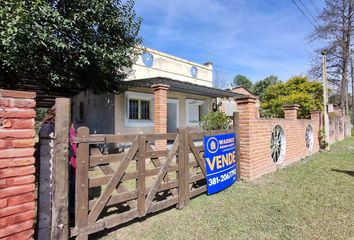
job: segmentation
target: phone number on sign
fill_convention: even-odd
[[[208,186],[212,186],[219,183],[223,182],[233,177],[235,177],[236,173],[236,170],[231,170],[230,172],[220,175],[220,176],[208,179]]]

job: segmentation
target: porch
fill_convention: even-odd
[[[123,94],[116,96],[116,109],[118,118],[123,114],[119,114],[124,112],[124,118],[116,119],[116,133],[130,134],[135,131],[138,133],[154,133],[158,134],[171,133],[176,133],[178,128],[183,128],[188,127],[196,130],[200,128],[199,124],[203,115],[207,115],[211,111],[215,111],[217,108],[216,98],[233,98],[241,95],[232,92],[195,84],[167,78],[158,77],[145,79],[126,81],[128,90]],[[166,148],[166,141],[162,142],[160,148]]]
[[[124,94],[116,95],[115,104],[116,102],[116,133],[130,134],[135,131],[138,133],[175,133],[177,129],[182,127],[199,128],[199,123],[202,116],[213,110],[217,110],[216,98],[234,98],[241,95],[231,92],[214,88],[162,77],[156,78],[152,78],[137,80],[130,80],[125,83],[128,90]],[[120,118],[122,112],[124,112],[124,119]]]

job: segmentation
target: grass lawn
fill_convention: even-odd
[[[156,240],[161,239],[292,239],[354,239],[354,137],[331,146],[331,152],[323,153],[318,153],[293,165],[283,169],[273,174],[267,175],[253,182],[244,182],[236,184],[221,193],[211,196],[202,195],[191,200],[189,205],[182,210],[171,209],[149,217],[142,221],[137,221],[100,236],[93,236],[93,239],[152,239]]]

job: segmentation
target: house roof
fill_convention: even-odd
[[[37,79],[33,78],[23,78],[22,80],[21,78],[21,83],[16,83],[14,84],[10,87],[5,87],[8,89],[22,91],[31,91],[36,93],[36,107],[41,107],[48,108],[52,107],[55,103],[55,98],[60,97],[65,97],[69,98],[74,95],[80,92],[82,90],[80,89],[72,89],[64,88],[48,89],[38,84]]]
[[[245,87],[241,85],[235,87],[234,88],[233,86],[232,91],[238,93],[236,92],[240,90],[242,91],[243,90],[249,93],[249,95],[254,96],[255,96],[250,90]],[[237,92],[239,93],[241,93],[241,92]]]
[[[169,85],[169,90],[171,91],[191,94],[212,97],[214,98],[219,97],[239,97],[244,95],[236,93],[229,91],[223,90],[211,87],[204,86],[187,82],[172,79],[163,77],[153,77],[155,78],[150,78],[134,80],[126,81],[127,87],[151,87],[156,84],[162,84]]]
[[[223,90],[199,85],[163,77],[157,77],[153,78],[150,78],[135,80],[126,81],[121,84],[126,83],[128,87],[150,87],[155,84],[160,84],[158,83],[169,85],[171,91],[180,92],[198,95],[213,97],[238,97],[243,96],[242,94],[234,93],[230,91]],[[33,91],[37,93],[36,99],[37,103],[36,107],[51,107],[54,105],[56,97],[70,97],[76,94],[82,90],[78,89],[57,89],[50,91],[37,84],[35,80],[29,80],[22,84],[14,86],[12,89],[17,90]]]

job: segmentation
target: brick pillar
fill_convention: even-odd
[[[167,133],[167,94],[169,87],[168,85],[160,84],[156,84],[151,87],[154,89],[154,133]],[[166,150],[167,148],[167,141],[165,140],[157,140],[156,139],[155,144],[156,149],[161,150]]]
[[[310,112],[312,125],[313,126],[314,142],[313,151],[318,151],[320,146],[319,137],[318,133],[321,128],[321,111],[319,110],[314,110]]]
[[[237,98],[236,97],[237,109],[240,113],[240,118],[248,119],[252,119],[257,118],[259,114],[258,111],[257,102],[257,98],[252,96],[245,96]]]
[[[310,112],[311,117],[311,121],[312,120],[318,124],[319,126],[320,124],[320,117],[321,111],[319,110],[314,110]]]
[[[239,121],[240,127],[239,125],[240,132],[238,137],[240,142],[240,170],[242,178],[251,179],[252,177],[252,160],[253,162],[252,153],[252,146],[254,146],[251,142],[253,137],[255,133],[254,128],[257,122],[258,110],[256,105],[257,101],[257,98],[252,96],[245,96],[240,98],[236,98],[237,105],[239,114]]]
[[[297,104],[292,104],[290,105],[285,105],[283,106],[284,110],[284,115],[285,119],[287,119],[296,120],[297,118],[297,110],[299,109],[299,105]]]
[[[34,166],[35,160],[33,156],[34,152],[34,142],[35,132],[34,127],[35,119],[35,93],[31,92],[13,91],[0,89],[0,239],[27,239],[32,237],[34,232],[33,227],[35,212],[35,183],[35,170]]]

